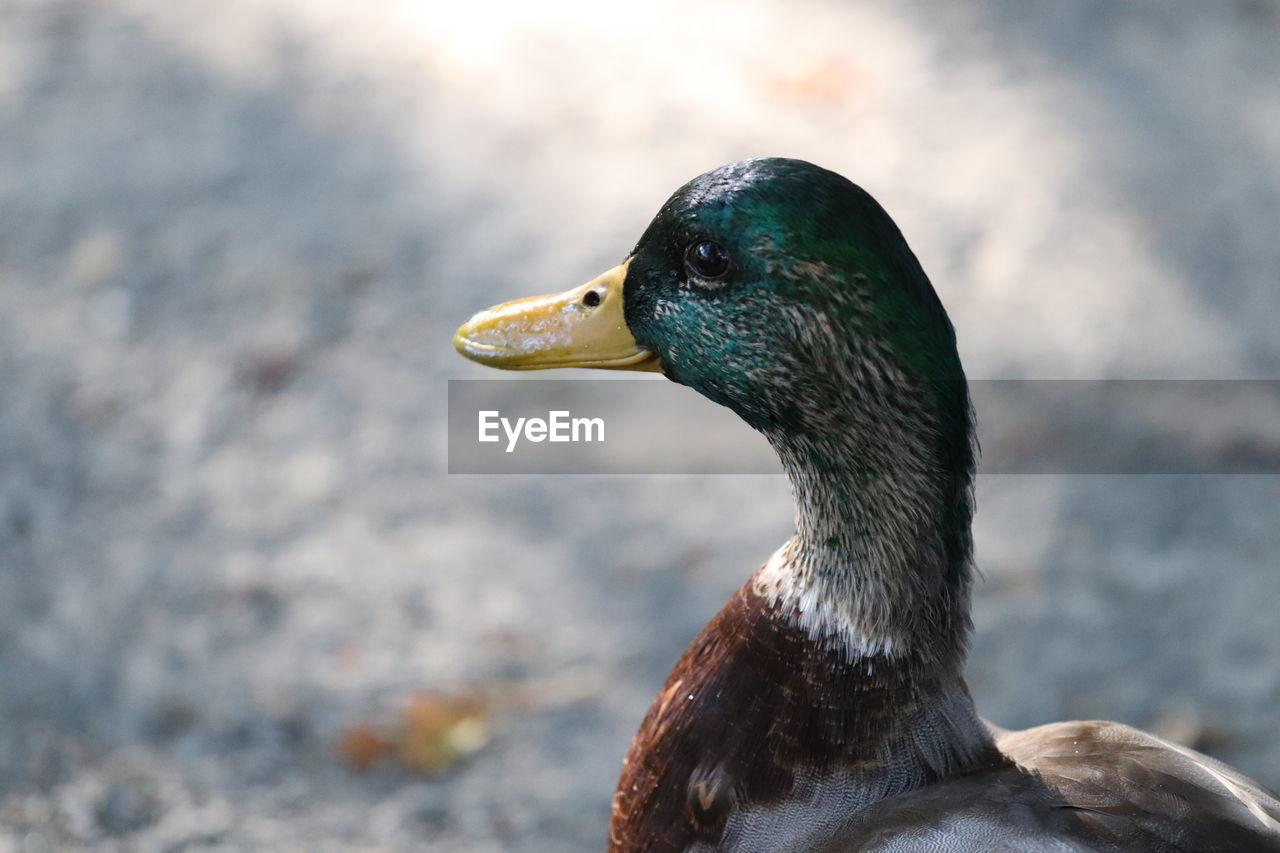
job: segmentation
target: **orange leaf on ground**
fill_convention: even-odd
[[[357,770],[364,771],[391,752],[395,745],[369,724],[357,724],[347,728],[338,739],[338,751],[346,763]]]

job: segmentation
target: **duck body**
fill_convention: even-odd
[[[962,675],[968,635],[975,449],[972,411],[951,325],[927,277],[891,219],[868,194],[839,175],[801,161],[771,158],[731,164],[696,178],[669,198],[623,264],[574,291],[502,305],[476,316],[459,330],[454,343],[465,356],[494,366],[524,370],[568,366],[656,370],[734,411],[768,438],[783,462],[796,504],[796,532],[744,585],[687,649],[646,716],[629,750],[613,803],[609,853],[851,853],[855,851],[1280,851],[1280,802],[1274,793],[1210,758],[1116,723],[1062,723],[1009,734],[980,721]]]
[[[1009,733],[977,722],[963,695],[949,706],[918,702],[916,680],[900,662],[880,658],[851,664],[829,650],[819,653],[800,627],[782,619],[756,591],[753,577],[690,645],[646,716],[629,751],[613,806],[610,851],[795,851],[799,853],[996,853],[1000,851],[1199,851],[1268,851],[1280,849],[1280,805],[1274,793],[1211,758],[1122,724],[1098,721],[1058,723]]]

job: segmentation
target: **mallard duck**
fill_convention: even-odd
[[[731,409],[766,436],[784,463],[796,504],[795,533],[737,592],[683,654],[632,741],[613,803],[609,849],[615,853],[695,851],[819,851],[1280,850],[1280,804],[1275,793],[1211,758],[1116,722],[1067,722],[1005,733],[979,719],[962,673],[969,631],[975,443],[972,412],[952,326],[927,276],[891,218],[865,191],[837,174],[802,161],[770,158],[729,164],[692,180],[666,201],[624,263],[573,291],[507,303],[476,315],[459,329],[454,344],[465,357],[499,368],[532,369],[578,366],[657,371]]]

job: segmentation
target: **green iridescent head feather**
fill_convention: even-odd
[[[909,392],[941,420],[934,428],[969,440],[968,405],[954,331],[924,271],[893,221],[870,195],[840,175],[800,160],[770,158],[736,162],[698,177],[677,191],[663,206],[634,249],[626,280],[625,321],[639,344],[657,352],[668,376],[739,412],[752,425],[769,433],[811,430],[830,420],[831,406],[858,402],[852,397]],[[685,260],[690,247],[705,239],[724,247],[731,261],[727,273],[713,281],[700,280]]]

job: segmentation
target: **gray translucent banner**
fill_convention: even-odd
[[[978,423],[982,474],[1280,474],[1280,380],[976,380],[969,383]],[[448,472],[490,474],[743,474],[780,473],[780,467],[768,443],[729,411],[666,379],[449,380]]]

